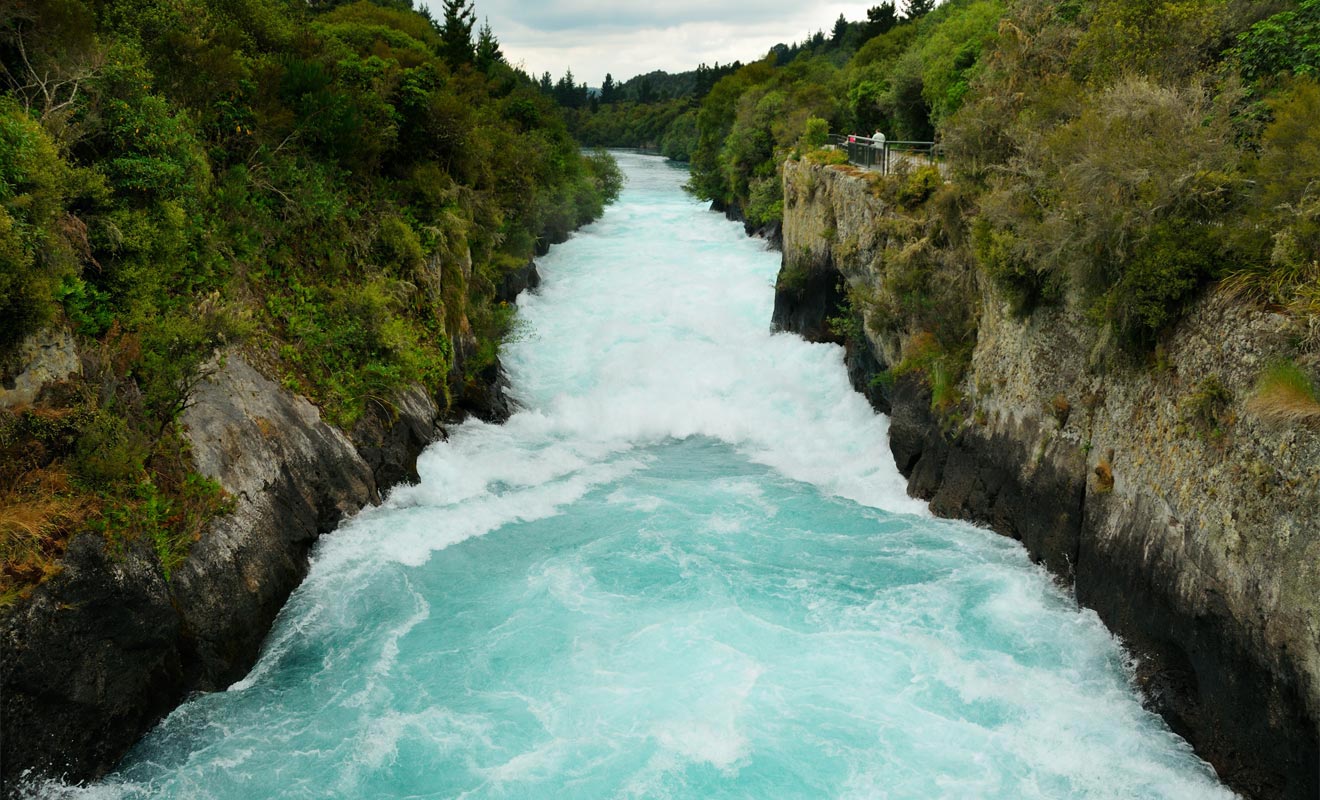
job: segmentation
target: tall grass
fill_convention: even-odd
[[[1248,410],[1262,419],[1275,423],[1320,426],[1320,392],[1311,378],[1302,368],[1290,361],[1282,361],[1269,366],[1258,380],[1252,397],[1247,404]]]
[[[38,583],[56,573],[70,534],[81,528],[96,511],[94,499],[71,488],[67,471],[58,468],[32,471],[14,484],[0,487],[0,608],[11,605]]]

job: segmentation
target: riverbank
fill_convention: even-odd
[[[1122,669],[1122,652],[1094,614],[1082,611],[1011,541],[971,526],[935,519],[912,497],[885,446],[888,421],[851,389],[839,350],[768,330],[780,257],[681,191],[686,172],[657,159],[622,155],[629,188],[606,216],[542,260],[544,283],[519,309],[521,335],[503,350],[513,395],[522,407],[503,425],[466,421],[419,459],[420,480],[318,540],[308,576],[283,609],[255,667],[229,690],[194,697],[154,729],[105,780],[74,797],[183,797],[234,800],[300,791],[313,796],[695,797],[1006,794],[1027,798],[1206,800],[1230,797],[1203,762],[1139,702]]]
[[[179,424],[196,471],[222,488],[232,504],[200,533],[182,561],[167,574],[151,541],[143,538],[114,541],[93,530],[73,537],[56,574],[0,615],[0,640],[6,657],[0,669],[0,693],[3,697],[3,797],[23,796],[24,788],[51,777],[76,784],[104,775],[156,723],[193,693],[222,690],[248,673],[286,600],[307,574],[309,553],[316,540],[368,505],[378,505],[394,486],[418,481],[417,458],[428,445],[444,437],[446,426],[471,416],[498,424],[513,412],[499,360],[471,379],[464,363],[480,346],[470,334],[459,338],[453,378],[454,405],[446,409],[420,385],[373,404],[350,429],[335,427],[312,403],[263,374],[261,354],[234,349],[220,353],[204,367]],[[540,283],[532,261],[508,275],[496,292],[501,303]],[[75,374],[49,369],[50,353],[39,353],[25,374],[37,384]]]
[[[1320,791],[1317,734],[1320,715],[1320,433],[1303,426],[1279,426],[1253,417],[1246,405],[1260,370],[1284,351],[1289,320],[1215,294],[1202,298],[1170,334],[1156,365],[1096,366],[1096,331],[1083,312],[1062,307],[1017,317],[983,277],[965,285],[975,296],[976,342],[963,373],[952,382],[911,367],[930,346],[931,335],[883,301],[905,279],[888,253],[919,245],[924,230],[913,212],[886,201],[869,180],[848,170],[789,160],[784,167],[784,262],[774,317],[779,326],[811,337],[844,339],[854,385],[891,417],[890,446],[913,495],[930,501],[935,514],[982,523],[1019,540],[1125,640],[1136,661],[1135,677],[1151,705],[1234,787],[1249,797],[1311,799]],[[859,325],[829,324],[854,312]]]

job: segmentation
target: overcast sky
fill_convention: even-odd
[[[775,43],[799,41],[819,28],[828,34],[840,12],[853,21],[864,19],[866,8],[879,2],[829,2],[825,0],[766,0],[757,3],[710,0],[625,0],[616,3],[597,0],[474,0],[479,25],[487,16],[509,62],[537,76],[548,69],[556,79],[571,67],[577,82],[598,87],[608,71],[617,81],[657,69],[675,72],[691,69],[702,63],[749,61],[761,57]],[[442,16],[442,0],[422,0],[439,20]]]

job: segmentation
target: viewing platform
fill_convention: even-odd
[[[935,142],[880,139],[855,135],[841,135],[831,134],[828,140],[830,146],[846,151],[849,163],[860,168],[878,171],[882,174],[889,174],[892,170],[934,164],[944,171],[944,154],[942,145]]]

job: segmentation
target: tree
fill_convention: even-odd
[[[893,2],[886,2],[879,6],[868,8],[865,36],[866,40],[886,33],[894,28],[897,23],[896,9]]]
[[[21,102],[25,110],[40,119],[58,139],[74,133],[73,129],[64,124],[76,113],[81,93],[86,96],[86,84],[98,74],[105,62],[105,55],[90,32],[93,28],[93,16],[81,3],[59,4],[28,4],[20,2],[0,11],[0,87],[8,88]]]
[[[570,67],[561,79],[554,85],[553,94],[555,101],[560,105],[566,108],[579,108],[586,102],[586,95],[585,86],[579,87],[576,82]]]
[[[469,0],[443,0],[443,20],[440,27],[442,42],[442,54],[449,63],[455,66],[472,63],[474,59],[474,49],[472,33],[475,22],[475,13]]]
[[[935,5],[935,0],[908,0],[906,18],[913,20],[918,19],[931,11]]]
[[[605,81],[600,86],[600,102],[606,104],[615,103],[619,102],[619,84],[614,82],[614,76],[607,72],[605,75]]]
[[[551,96],[554,92],[555,86],[554,81],[549,71],[545,71],[541,76],[538,83],[538,87],[543,94]]]
[[[848,34],[849,23],[843,14],[840,14],[834,26],[831,37],[831,42],[836,46],[842,44],[844,37]]]
[[[487,18],[480,30],[476,46],[475,58],[477,67],[484,72],[494,64],[504,62],[504,56]]]
[[[640,104],[648,104],[654,102],[655,98],[654,90],[651,81],[647,78],[643,78],[638,85],[636,93],[636,101]]]

